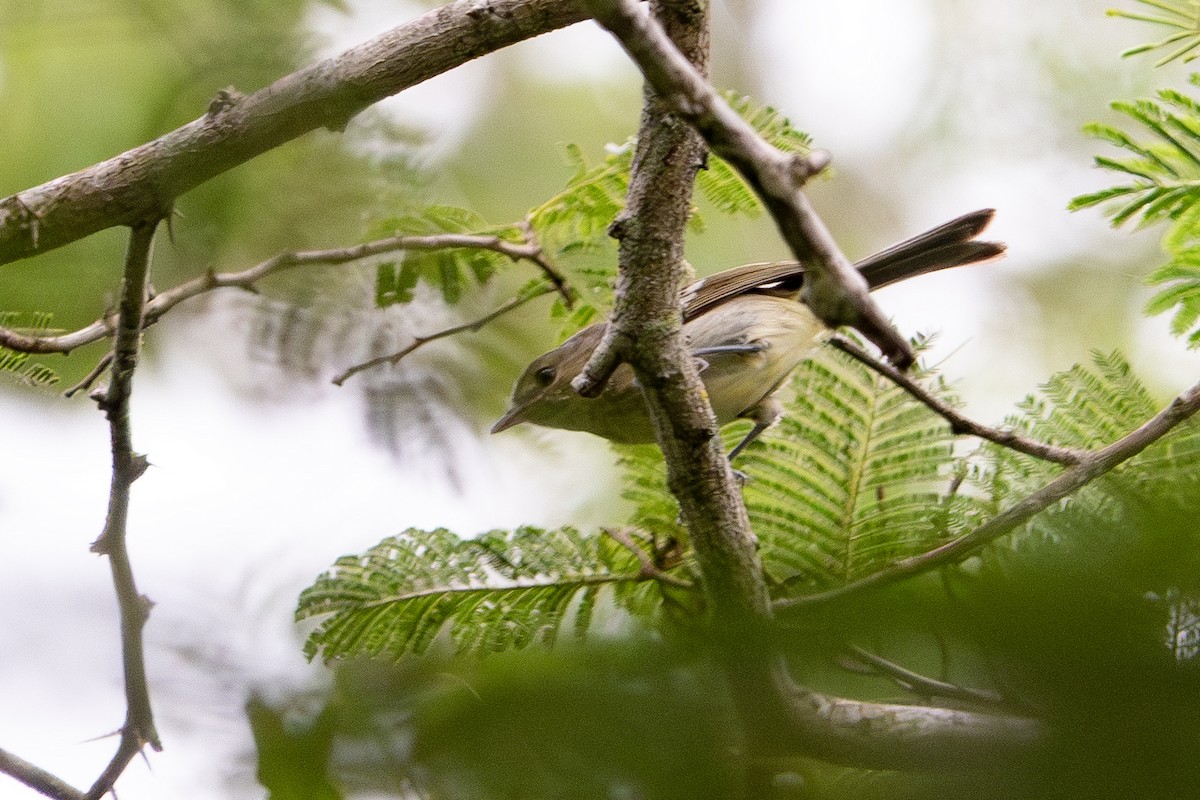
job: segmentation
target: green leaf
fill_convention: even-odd
[[[60,377],[56,371],[40,362],[30,360],[30,354],[0,347],[0,375],[30,387],[41,388],[48,388],[59,383]],[[16,312],[0,312],[0,327],[8,328],[19,333],[34,336],[43,336],[58,332],[51,327],[54,315],[44,312],[28,313]]]
[[[457,248],[417,249],[406,251],[398,270],[394,262],[384,262],[377,267],[376,284],[376,304],[380,307],[411,302],[417,282],[424,282],[439,289],[446,304],[456,304],[464,295],[471,279],[478,285],[486,284],[510,259],[492,250],[473,247]],[[432,205],[417,212],[379,221],[372,226],[370,233],[373,238],[401,235],[426,236],[449,233],[500,237],[520,241],[522,236],[514,226],[492,226],[472,210],[446,205]]]
[[[1113,102],[1112,108],[1130,119],[1146,132],[1141,138],[1113,126],[1095,123],[1085,126],[1084,132],[1129,153],[1126,157],[1097,156],[1094,163],[1101,168],[1131,177],[1135,180],[1075,197],[1068,206],[1073,210],[1093,206],[1105,206],[1111,215],[1114,227],[1136,218],[1143,224],[1164,220],[1177,220],[1200,200],[1200,102],[1178,91],[1164,90],[1157,93],[1157,98],[1126,102]]]
[[[727,162],[714,155],[710,155],[708,167],[697,175],[697,187],[714,206],[725,213],[735,215],[756,216],[761,210],[761,203],[753,191]],[[768,142],[785,153],[804,154],[811,151],[811,139],[808,134],[794,128],[788,119],[771,106],[759,106],[751,98],[726,92],[724,96],[731,107],[749,123]]]
[[[824,348],[798,368],[792,383],[795,394],[782,421],[747,449],[741,466],[752,478],[743,490],[752,525],[760,540],[765,569],[775,582],[808,590],[824,588],[863,576],[896,559],[926,551],[956,534],[947,505],[952,501],[953,437],[946,422],[887,380],[833,348]],[[942,382],[927,376],[935,392],[950,398]]]
[[[1116,352],[1108,354],[1094,353],[1092,368],[1076,365],[1051,377],[1036,395],[1030,395],[1018,406],[1020,413],[1005,420],[1007,425],[1039,440],[1082,449],[1096,449],[1112,443],[1141,426],[1158,411],[1158,406],[1123,356]],[[1145,486],[1156,482],[1162,492],[1171,493],[1180,481],[1196,481],[1195,465],[1200,463],[1200,425],[1193,420],[1179,426],[1174,431],[1072,498],[1074,503],[1100,503],[1109,482],[1121,481],[1126,485]],[[1061,468],[989,443],[981,449],[987,465],[977,474],[997,503],[1017,498],[1038,488],[1058,474]]]
[[[653,585],[639,595],[637,584],[646,580],[636,555],[606,535],[585,536],[570,528],[550,530],[525,527],[512,531],[493,531],[473,540],[464,540],[443,529],[431,531],[412,530],[385,540],[363,554],[343,557],[300,596],[297,619],[324,617],[305,645],[305,654],[331,660],[360,655],[398,659],[407,653],[422,654],[445,628],[458,651],[476,654],[523,648],[535,643],[553,644],[561,626],[574,614],[574,633],[584,635],[593,618],[598,590],[609,587],[628,609],[648,610],[645,592],[654,592]]]
[[[1129,48],[1120,55],[1125,57],[1156,50],[1168,50],[1166,54],[1154,63],[1157,68],[1178,59],[1188,62],[1198,57],[1192,51],[1200,46],[1200,15],[1197,4],[1189,0],[1138,0],[1143,4],[1156,10],[1150,14],[1142,14],[1116,9],[1107,10],[1108,15],[1166,27],[1174,31],[1161,40]]]

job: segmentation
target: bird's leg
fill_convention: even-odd
[[[783,413],[782,404],[772,395],[768,395],[754,407],[740,416],[753,420],[754,426],[747,434],[728,454],[728,459],[732,462],[740,452],[780,418]]]

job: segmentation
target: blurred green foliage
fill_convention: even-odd
[[[1167,797],[1200,775],[1192,754],[1200,721],[1200,530],[1192,512],[1200,500],[1200,426],[1193,421],[969,559],[892,587],[785,614],[772,635],[799,679],[817,690],[873,701],[929,702],[854,659],[852,644],[936,679],[993,693],[983,711],[1035,716],[1046,725],[1047,744],[1002,774],[947,767],[932,775],[872,771],[797,758],[765,764],[748,757],[733,738],[743,724],[726,698],[705,628],[704,602],[656,449],[625,450],[633,535],[623,547],[607,534],[525,529],[463,541],[443,531],[413,531],[340,561],[300,599],[300,616],[324,619],[308,642],[309,654],[342,661],[339,690],[328,707],[340,715],[339,735],[357,741],[366,715],[406,744],[391,773],[426,798],[691,797],[702,774],[708,797],[916,798],[973,795],[1000,798]],[[955,452],[945,421],[860,364],[828,349],[799,368],[786,418],[745,451],[746,502],[774,597],[788,597],[841,585],[967,532],[1051,480],[1061,468],[990,445],[964,456]],[[1007,423],[1042,440],[1088,448],[1114,441],[1152,415],[1158,405],[1119,355],[1096,356],[1093,368],[1076,367],[1053,377]],[[647,591],[636,570],[644,559],[678,580]],[[948,395],[935,374],[924,375],[935,391]],[[576,639],[556,636],[560,627],[575,630]]]
[[[250,92],[312,60],[304,19],[311,3],[301,0],[123,3],[80,0],[45,2],[0,2],[0,137],[6,154],[0,162],[0,195],[11,194],[116,155],[201,116],[217,91],[227,86]],[[340,137],[321,131],[212,180],[179,200],[169,236],[162,236],[156,248],[153,282],[159,287],[171,286],[212,266],[239,270],[278,251],[328,243],[348,244],[360,237],[362,211],[379,197],[384,173],[363,157],[347,152]],[[69,330],[91,322],[104,312],[117,292],[126,237],[122,230],[109,230],[36,258],[4,266],[6,278],[0,282],[0,311],[53,312],[57,325]],[[67,360],[53,360],[67,382],[88,370],[100,351],[98,344]]]

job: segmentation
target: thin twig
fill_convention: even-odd
[[[496,319],[517,309],[532,300],[555,291],[553,286],[548,285],[536,292],[514,298],[507,303],[477,319],[423,336],[416,336],[411,343],[397,352],[387,355],[373,358],[348,368],[333,379],[334,384],[340,386],[348,379],[358,373],[385,364],[395,365],[416,350],[431,342],[468,331],[475,332]]]
[[[922,675],[853,644],[850,649],[854,656],[872,671],[889,679],[902,688],[924,698],[939,697],[984,705],[1005,707],[1009,705],[1004,698],[993,692],[966,687]]]
[[[147,745],[157,751],[162,748],[154,723],[147,684],[142,633],[153,603],[138,592],[126,544],[127,523],[131,486],[144,472],[148,465],[146,458],[133,451],[130,417],[130,401],[139,354],[146,302],[151,247],[158,218],[133,225],[127,252],[113,351],[109,388],[99,398],[99,404],[109,421],[113,464],[108,513],[103,531],[91,546],[93,552],[108,556],[120,612],[126,712],[117,751],[85,796],[86,800],[97,800],[110,791],[130,761]]]
[[[693,588],[692,583],[686,580],[670,574],[659,567],[648,553],[638,545],[625,529],[613,528],[602,528],[601,531],[633,553],[640,565],[640,577],[659,581],[681,588]]]
[[[464,248],[484,249],[502,254],[514,260],[527,259],[538,265],[566,302],[573,301],[574,293],[544,254],[539,244],[531,239],[524,243],[511,242],[491,235],[439,234],[426,236],[394,236],[343,248],[280,253],[244,271],[232,273],[216,273],[212,271],[156,295],[144,305],[143,327],[149,327],[179,303],[219,288],[238,288],[255,293],[255,284],[270,274],[301,266],[339,265],[394,251]],[[16,351],[32,353],[68,353],[84,345],[110,337],[117,326],[116,314],[109,314],[85,327],[69,333],[50,336],[34,336],[0,326],[0,345]]]
[[[113,353],[111,350],[102,357],[88,374],[76,384],[64,392],[64,396],[68,398],[81,391],[89,390],[96,381],[101,376],[111,363],[113,358]]]
[[[876,358],[853,342],[840,335],[834,335],[829,343],[895,383],[948,422],[952,432],[957,435],[965,434],[984,439],[1034,457],[1064,465],[1074,465],[1083,461],[1088,455],[1088,451],[1048,444],[1022,435],[1010,429],[1000,429],[989,427],[970,419],[923,387],[912,377],[893,366]]]
[[[985,545],[1010,532],[1039,512],[1140,453],[1175,427],[1200,411],[1200,382],[1180,395],[1162,411],[1137,429],[1111,445],[1087,454],[1084,459],[1014,505],[969,533],[924,553],[900,560],[874,573],[830,590],[794,598],[779,599],[773,603],[777,612],[823,605],[938,568],[963,561]]]
[[[45,796],[58,800],[83,800],[84,794],[56,776],[7,751],[0,749],[0,772],[8,775]]]
[[[540,244],[530,221],[526,219],[516,224],[525,238],[527,253],[518,256],[530,260],[541,269],[546,277],[555,288],[562,298],[567,309],[573,309],[576,298],[576,293],[569,285],[565,276],[549,258]],[[506,252],[514,261],[519,257]]]

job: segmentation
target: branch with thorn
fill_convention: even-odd
[[[151,246],[159,218],[133,224],[128,247],[112,354],[109,386],[94,396],[109,422],[113,465],[108,511],[103,531],[91,546],[93,552],[108,557],[119,608],[126,707],[126,718],[121,727],[118,748],[109,763],[84,796],[86,800],[96,800],[110,792],[129,762],[147,746],[157,751],[161,746],[151,707],[144,660],[143,630],[153,603],[138,592],[126,544],[127,525],[131,486],[148,468],[147,458],[133,450],[130,410],[134,374],[138,364],[147,297]]]
[[[149,327],[180,303],[220,288],[235,288],[254,293],[258,282],[271,274],[305,266],[336,266],[396,251],[472,248],[497,252],[515,260],[529,260],[542,270],[553,289],[561,295],[569,308],[574,301],[574,291],[542,251],[539,245],[529,232],[524,243],[513,242],[489,235],[443,234],[424,236],[394,236],[342,248],[280,253],[242,272],[217,273],[210,270],[199,277],[157,294],[144,305],[143,327]],[[0,327],[0,345],[16,351],[32,353],[68,353],[82,346],[110,337],[117,326],[117,314],[109,314],[87,326],[66,334],[38,336]]]

